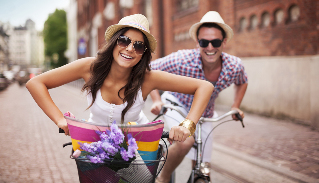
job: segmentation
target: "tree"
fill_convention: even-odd
[[[56,9],[54,13],[50,14],[47,20],[45,21],[43,33],[44,36],[45,54],[50,60],[49,59],[50,65],[54,68],[59,67],[63,65],[67,64],[67,59],[64,55],[65,50],[66,52],[67,46],[67,27],[66,12],[63,10]]]

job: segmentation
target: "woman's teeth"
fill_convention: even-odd
[[[133,58],[127,55],[121,54],[120,53],[121,56],[128,59],[132,59]]]

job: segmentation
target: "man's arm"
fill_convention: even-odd
[[[152,70],[158,70],[165,71],[170,73],[179,74],[175,71],[177,71],[177,64],[181,58],[182,58],[178,52],[174,52],[162,58],[159,58],[153,61],[151,61],[150,66]],[[164,104],[161,100],[161,97],[158,90],[153,90],[150,94],[153,103],[151,107],[151,111],[154,115],[158,115],[159,114],[161,109]],[[174,61],[174,65],[173,63]]]
[[[151,98],[153,102],[152,106],[151,107],[151,112],[156,115],[158,115],[160,112],[161,108],[163,104],[162,100],[161,102],[161,97],[158,90],[154,89],[156,90],[151,91],[150,94]]]
[[[245,84],[236,85],[235,83],[235,91],[234,102],[231,108],[233,110],[237,110],[240,114],[242,117],[243,119],[244,117],[244,112],[239,109],[239,107],[245,94],[248,84],[249,83],[243,83]],[[233,119],[238,119],[234,116],[236,115],[233,115]]]

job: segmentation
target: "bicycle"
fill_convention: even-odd
[[[208,118],[202,117],[198,120],[197,129],[196,128],[197,133],[197,137],[195,138],[195,142],[192,148],[196,149],[195,165],[192,169],[192,170],[187,183],[209,183],[210,181],[210,169],[205,167],[204,163],[203,162],[203,150],[204,148],[209,135],[220,125],[227,122],[233,121],[233,119],[231,120],[227,120],[222,122],[219,121],[231,115],[235,114],[238,119],[239,119],[241,123],[243,128],[245,127],[243,121],[237,110],[232,110],[216,118]],[[183,107],[178,104],[168,99],[165,99],[171,103],[172,104],[165,104],[163,105],[159,115],[153,120],[155,120],[164,115],[165,115],[168,109],[177,111],[180,115],[186,118],[186,115],[180,110],[176,107]],[[202,146],[202,136],[201,138],[202,125],[205,122],[219,122],[221,123],[217,124],[210,132],[207,136],[207,138],[205,141],[204,146]],[[171,178],[170,183],[175,183],[175,171],[171,176]]]
[[[72,128],[77,127],[77,131],[73,131],[73,133],[77,132],[83,134],[79,128],[79,126],[86,126],[91,125],[83,121],[68,117],[65,117],[67,120],[71,136],[72,142],[70,142],[63,144],[63,148],[69,145],[73,145],[71,153],[70,158],[75,160],[78,170],[79,180],[81,183],[102,182],[111,182],[109,183],[118,182],[122,183],[137,182],[144,182],[146,183],[155,182],[155,179],[160,172],[164,165],[168,156],[166,151],[166,158],[164,155],[164,148],[162,144],[158,144],[158,148],[155,159],[146,159],[142,158],[143,154],[137,154],[136,159],[130,162],[122,160],[106,160],[102,163],[92,163],[88,158],[82,157],[74,158],[73,155],[74,141],[77,141],[72,138],[72,132],[71,134]],[[128,132],[128,129],[133,131],[132,133],[137,133],[136,140],[140,140],[142,139],[137,139],[139,135],[143,135],[136,131],[143,128],[145,133],[147,133],[147,129],[154,129],[156,128],[161,129],[165,126],[163,122],[156,123],[147,124],[139,125],[119,125],[119,127],[123,128],[123,132]],[[168,132],[163,131],[162,133],[158,131],[157,136],[161,138],[165,145],[167,150],[167,145],[163,138],[168,138]],[[99,125],[98,127],[93,127],[99,129],[103,131],[110,126],[103,126]],[[82,131],[86,131],[90,130],[95,133],[92,127],[82,129]],[[87,138],[95,138],[90,136],[91,132],[90,132],[83,137]],[[63,129],[59,129],[59,133],[64,133]],[[144,140],[146,138],[144,133]],[[77,136],[79,135],[73,134],[73,135]],[[147,154],[143,156],[149,156]],[[153,133],[153,131],[148,131]],[[162,125],[162,128],[159,127]]]

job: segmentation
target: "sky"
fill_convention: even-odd
[[[34,21],[37,30],[40,31],[43,29],[44,22],[47,20],[48,16],[52,13],[57,9],[62,9],[67,10],[69,4],[69,0],[0,0],[0,21],[4,23],[9,22],[14,26],[24,26],[27,19],[30,19]]]

